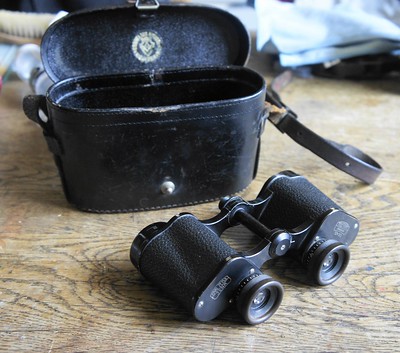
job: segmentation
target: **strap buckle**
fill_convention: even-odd
[[[297,119],[297,114],[295,113],[287,106],[281,101],[279,95],[273,90],[270,92],[266,91],[265,107],[269,113],[268,116],[268,120],[283,133],[285,132],[281,125],[285,119],[289,117],[292,118]]]
[[[156,10],[158,9],[160,5],[158,1],[156,0],[136,0],[136,4],[135,5],[137,9],[141,11],[144,10]]]

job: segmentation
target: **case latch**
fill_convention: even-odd
[[[157,10],[159,7],[160,6],[158,1],[156,0],[136,0],[136,4],[135,5],[138,10]]]

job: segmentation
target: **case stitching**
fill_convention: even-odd
[[[253,108],[245,110],[239,113],[235,113],[218,115],[207,116],[190,118],[179,119],[169,119],[152,121],[130,122],[126,122],[107,124],[79,124],[80,127],[106,127],[119,126],[136,125],[155,124],[173,122],[180,122],[200,120],[204,120],[220,118],[225,117],[233,117],[253,112],[257,110],[262,110],[258,107]],[[62,121],[61,123],[68,125],[78,125],[75,123],[70,123]],[[103,114],[106,115],[119,115],[122,113],[111,113],[109,114]]]
[[[104,209],[106,210],[91,208],[82,208],[77,205],[75,205],[78,209],[89,212],[100,213],[119,213],[138,212],[143,211],[158,210],[177,207],[186,206],[196,205],[202,203],[212,202],[220,199],[220,197],[216,197],[214,198],[206,199],[197,201],[181,203],[165,205],[163,206],[155,206],[139,208],[117,209],[111,210],[113,209]],[[226,196],[230,196],[244,192],[248,187],[248,185],[240,190],[231,194]]]
[[[104,111],[90,112],[80,111],[76,111],[74,113],[83,114],[89,117],[108,116],[106,115],[116,116],[130,113],[144,115],[153,115],[156,113],[150,110],[138,111],[130,112],[126,110],[128,108],[120,108],[120,111],[112,111],[108,112]],[[197,107],[195,108],[182,108],[175,110],[171,110],[168,112],[194,112],[203,110],[208,108],[206,107]],[[241,105],[245,102],[234,102],[229,104],[218,105],[218,108],[223,108]],[[62,112],[68,111],[68,109],[62,108],[58,106],[53,105],[54,108]],[[260,107],[254,107],[244,112],[252,111],[258,109]],[[255,101],[254,104],[258,106],[259,105]],[[154,110],[160,107],[153,107]],[[171,106],[180,106],[178,104]],[[165,107],[170,107],[169,105]],[[114,107],[110,109],[115,109]]]

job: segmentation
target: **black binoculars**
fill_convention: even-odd
[[[307,268],[309,280],[318,285],[328,285],[337,280],[345,270],[350,258],[349,246],[358,235],[359,225],[357,219],[347,213],[306,179],[290,171],[284,171],[268,179],[255,200],[247,201],[238,196],[222,198],[219,205],[220,213],[211,219],[201,221],[190,213],[181,213],[167,222],[160,222],[152,224],[143,229],[133,241],[130,254],[132,262],[142,275],[180,303],[200,321],[208,321],[215,318],[230,305],[235,302],[239,312],[248,324],[258,324],[265,321],[275,313],[283,299],[283,288],[281,284],[262,272],[260,268],[268,260],[282,256],[287,256],[297,260]],[[232,248],[219,237],[228,228],[242,224],[262,239],[251,251],[240,252]]]

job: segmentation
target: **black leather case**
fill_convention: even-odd
[[[41,47],[45,70],[55,83],[45,96],[27,96],[24,101],[24,109],[27,115],[41,125],[50,149],[54,155],[68,201],[80,209],[95,212],[120,212],[153,209],[208,201],[243,190],[256,175],[260,135],[264,124],[265,82],[259,74],[243,67],[249,54],[249,40],[246,30],[238,19],[223,10],[201,6],[176,5],[141,11],[133,6],[95,10],[73,13],[53,24],[44,35]]]

